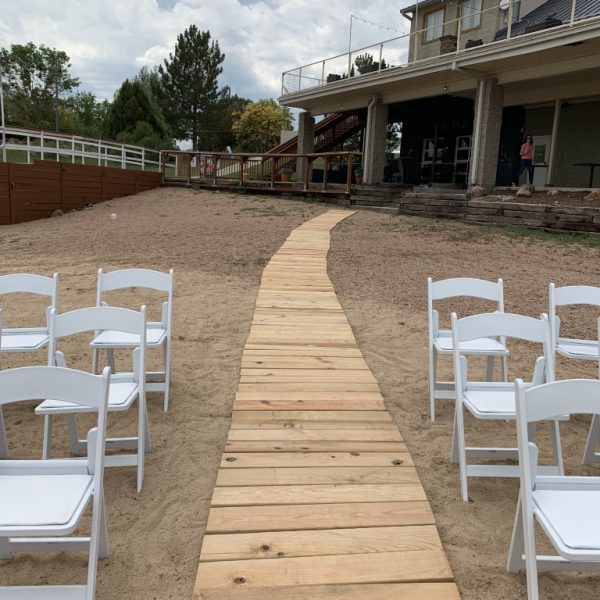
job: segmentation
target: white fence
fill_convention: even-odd
[[[155,171],[160,171],[160,154],[158,150],[148,149],[143,147],[102,140],[42,131],[11,127],[0,127],[0,137],[1,159],[5,161],[30,163],[36,160],[72,161],[72,163],[137,169]]]
[[[520,31],[516,17],[518,13],[518,0],[499,0],[499,4],[480,11],[471,11],[455,19],[446,20],[427,29],[422,29],[375,44],[312,63],[282,73],[282,97],[312,88],[319,87],[350,78],[371,75],[391,68],[404,66],[426,60],[434,60],[440,55],[424,57],[419,55],[420,46],[422,41],[433,35],[432,41],[439,41],[440,34],[456,36],[456,42],[452,54],[463,54],[473,47],[499,45],[517,37],[529,36],[534,37],[542,32],[545,24],[540,24],[537,31]],[[591,2],[580,2],[579,8],[576,0],[570,0],[569,15],[548,25],[558,29],[572,27],[576,22],[592,19],[600,20],[600,4],[594,16],[589,16]],[[472,45],[464,38],[475,35],[469,28],[473,20],[480,21],[491,15],[496,18],[500,25],[497,37],[491,41],[478,40]],[[413,20],[419,22],[419,7],[418,2]]]

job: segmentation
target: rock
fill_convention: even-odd
[[[560,194],[559,190],[555,189],[550,189],[547,191],[547,195],[550,196],[556,196]]]
[[[93,204],[88,202],[84,204],[84,209],[88,209],[88,210],[93,208]]]
[[[584,197],[584,200],[589,201],[600,201],[600,189],[596,189],[591,192],[591,193]]]
[[[64,214],[63,210],[59,209],[56,209],[51,215],[51,217],[60,217],[64,216]]]
[[[531,192],[528,188],[528,186],[523,186],[519,188],[519,189],[516,193],[517,198],[518,197],[527,197],[527,198],[531,197],[532,193]]]
[[[481,186],[473,186],[469,188],[467,192],[467,196],[471,198],[478,198],[483,197],[488,195],[488,193],[487,189]]]

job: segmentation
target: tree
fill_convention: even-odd
[[[7,84],[6,95],[6,107],[7,119],[11,124],[34,128],[60,128],[60,111],[63,95],[70,93],[79,86],[79,79],[71,76],[69,70],[71,66],[68,55],[64,52],[43,45],[37,46],[31,42],[24,45],[12,45],[9,51],[3,47],[0,51],[0,59]]]
[[[290,110],[277,104],[274,99],[263,99],[249,105],[241,112],[236,113],[233,125],[233,130],[236,135],[236,147],[239,151],[256,152],[263,152],[275,146],[279,143],[281,130],[292,130],[292,116]]]
[[[220,51],[218,41],[211,41],[210,31],[200,31],[193,23],[183,33],[178,36],[174,52],[169,54],[169,58],[164,60],[164,64],[158,67],[165,93],[166,116],[173,129],[173,133],[177,139],[191,139],[195,151],[198,147],[198,141],[203,114],[216,102],[218,94],[218,77],[222,71],[221,65],[225,57]]]
[[[62,118],[63,128],[67,128],[69,122],[73,123],[71,129],[80,135],[92,137],[101,137],[103,130],[103,124],[111,104],[107,100],[99,101],[91,92],[78,92],[65,101],[65,111]]]
[[[104,124],[104,135],[119,141],[149,146],[157,149],[170,147],[172,143],[163,121],[162,115],[157,112],[143,84],[136,80],[125,80],[115,95],[114,100],[108,111]]]
[[[199,136],[200,143],[203,150],[223,151],[227,146],[235,146],[235,136],[233,130],[233,126],[235,115],[242,112],[251,102],[251,100],[240,97],[236,94],[232,95],[229,85],[220,90],[216,102],[207,108],[202,115]]]

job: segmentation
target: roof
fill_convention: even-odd
[[[407,13],[415,12],[418,3],[419,9],[427,7],[431,5],[445,2],[445,0],[423,0],[423,1],[404,8],[400,10],[401,14],[406,17]]]
[[[513,23],[511,30],[511,36],[519,35],[540,29],[568,23],[571,18],[572,0],[548,0],[523,17],[520,21]],[[575,19],[579,20],[594,16],[600,15],[600,0],[577,0]],[[497,32],[495,39],[502,39],[506,37],[507,31],[506,27]]]

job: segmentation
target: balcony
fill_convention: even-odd
[[[500,4],[487,9],[470,13],[469,19],[478,14],[481,22],[490,18],[502,25],[491,39],[475,39],[480,33],[472,30],[463,32],[460,23],[465,17],[444,21],[442,28],[442,35],[425,45],[436,47],[435,55],[423,56],[423,41],[428,32],[423,29],[286,71],[282,75],[281,100],[284,104],[295,97],[318,94],[323,87],[323,93],[357,85],[368,85],[395,75],[401,76],[441,62],[441,58],[456,68],[458,61],[484,56],[497,58],[509,51],[525,54],[529,49],[538,48],[545,43],[549,46],[576,45],[585,39],[600,37],[600,4],[595,0],[549,0],[518,21],[513,18],[517,0],[501,0]]]

